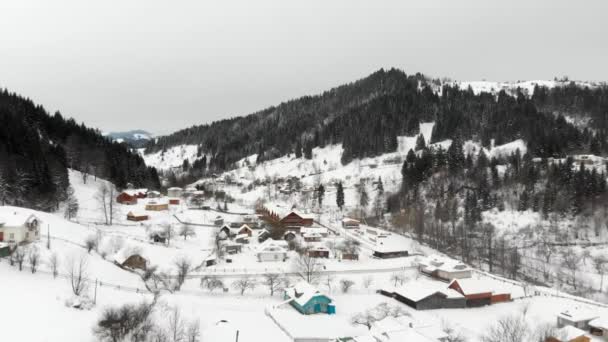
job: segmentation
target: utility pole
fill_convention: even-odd
[[[95,282],[94,298],[94,305],[96,305],[97,291],[98,279],[96,279]]]
[[[236,338],[235,342],[238,342],[239,338],[239,330],[237,330],[236,333]]]
[[[50,249],[50,224],[47,224],[47,249],[51,250]]]

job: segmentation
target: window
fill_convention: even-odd
[[[14,239],[14,233],[10,233],[9,236],[10,239]]]

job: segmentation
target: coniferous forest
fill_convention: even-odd
[[[127,146],[113,142],[101,135],[99,131],[77,123],[72,119],[66,119],[58,111],[52,116],[41,106],[26,98],[3,90],[0,94],[0,176],[0,203],[31,207],[43,210],[54,210],[60,202],[66,199],[69,184],[67,168],[71,168],[112,181],[119,188],[127,187],[127,183],[154,188],[160,188],[159,178],[155,169],[146,166],[142,158],[129,150]]]
[[[235,161],[250,155],[258,153],[258,161],[271,159],[290,153],[310,157],[312,148],[342,142],[344,150],[341,162],[345,164],[356,158],[374,156],[397,150],[397,136],[417,134],[419,123],[434,121],[435,126],[431,143],[446,139],[475,140],[487,147],[493,142],[498,145],[517,139],[523,139],[534,157],[561,157],[573,152],[602,154],[608,151],[606,139],[608,108],[607,89],[600,86],[592,89],[571,84],[552,88],[536,88],[532,97],[522,91],[474,94],[471,89],[460,89],[456,86],[429,79],[420,74],[408,75],[398,69],[380,70],[361,80],[335,88],[316,96],[308,96],[286,102],[249,115],[215,122],[207,125],[195,126],[149,142],[146,148],[147,153],[161,151],[175,145],[190,144],[199,145],[201,159],[192,164],[193,172],[230,169]],[[585,119],[589,123],[587,128],[579,128],[565,119],[564,115]]]

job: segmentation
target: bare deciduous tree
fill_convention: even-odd
[[[233,282],[232,284],[233,288],[234,288],[239,291],[241,295],[245,295],[243,294],[248,290],[253,290],[256,286],[257,284],[254,278],[247,276],[240,278]]]
[[[200,322],[197,320],[192,320],[188,325],[186,329],[186,342],[199,342],[200,340],[201,333],[200,328]]]
[[[379,321],[387,317],[392,317],[409,316],[409,313],[405,311],[402,307],[398,306],[392,307],[385,303],[381,303],[375,307],[364,312],[356,314],[351,317],[351,325],[362,325],[370,329],[372,328],[374,322]]]
[[[184,341],[186,332],[186,324],[182,316],[181,310],[177,306],[169,307],[167,314],[168,330],[169,337],[171,342],[180,342]]]
[[[392,273],[390,277],[390,282],[391,280],[394,284],[394,286],[397,286],[397,284],[402,285],[406,282],[407,278],[405,274],[403,273]]]
[[[499,319],[494,325],[490,326],[482,337],[482,342],[515,342],[528,341],[530,336],[530,330],[522,316],[513,315],[509,316],[505,316]]]
[[[106,225],[112,225],[114,214],[114,198],[116,194],[115,188],[111,185],[103,183],[99,187],[97,193],[95,194],[95,198],[101,210],[104,215]]]
[[[339,282],[342,293],[348,293],[350,289],[354,286],[355,282],[349,279],[341,279]]]
[[[96,235],[92,234],[88,236],[87,237],[84,242],[85,244],[85,248],[87,249],[87,253],[89,253],[94,249],[95,249],[98,243],[98,240]]]
[[[54,278],[56,278],[58,274],[59,263],[59,258],[56,252],[54,252],[49,256],[49,260],[48,263]]]
[[[83,254],[79,256],[72,256],[67,262],[66,269],[72,290],[75,296],[79,296],[87,289],[88,285],[87,273],[88,267],[88,263],[87,256]]]
[[[176,276],[176,283],[174,289],[179,292],[187,276],[192,270],[192,262],[188,258],[184,256],[180,256],[174,261],[174,265],[176,268],[177,273]]]
[[[218,278],[213,276],[207,276],[202,278],[201,279],[201,287],[205,288],[210,292],[212,292],[217,289],[222,289],[224,288],[224,284],[221,279]]]
[[[284,276],[278,273],[267,273],[262,276],[263,278],[263,285],[264,285],[269,289],[270,295],[270,296],[274,296],[275,292],[284,288],[285,284],[285,280]]]
[[[23,248],[18,246],[14,251],[12,254],[13,260],[14,258],[14,263],[17,264],[19,271],[22,271],[24,262],[26,257],[26,254]]]
[[[33,246],[29,248],[28,255],[28,262],[30,266],[31,272],[34,273],[36,272],[40,259],[40,254],[38,248],[35,246]]]
[[[593,260],[593,266],[600,276],[600,282],[599,291],[602,292],[603,290],[603,285],[604,277],[606,270],[606,266],[608,262],[608,260],[605,256],[601,255],[600,255],[593,257],[592,262]]]
[[[576,275],[580,262],[580,258],[573,249],[567,247],[562,253],[562,266],[570,272],[570,276],[574,289],[577,289]]]
[[[304,252],[294,259],[293,265],[294,271],[297,275],[305,281],[309,283],[314,283],[318,281],[323,265],[321,261],[317,258],[311,257],[306,250]]]
[[[196,236],[196,232],[195,231],[191,226],[186,224],[182,224],[179,233],[179,235],[183,237],[185,241],[188,237],[192,237]]]

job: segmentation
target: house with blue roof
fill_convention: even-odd
[[[334,314],[337,312],[335,306],[332,302],[332,299],[326,295],[321,293],[313,286],[306,282],[300,282],[293,287],[285,289],[284,299],[293,307],[302,314],[306,315],[319,313]]]

